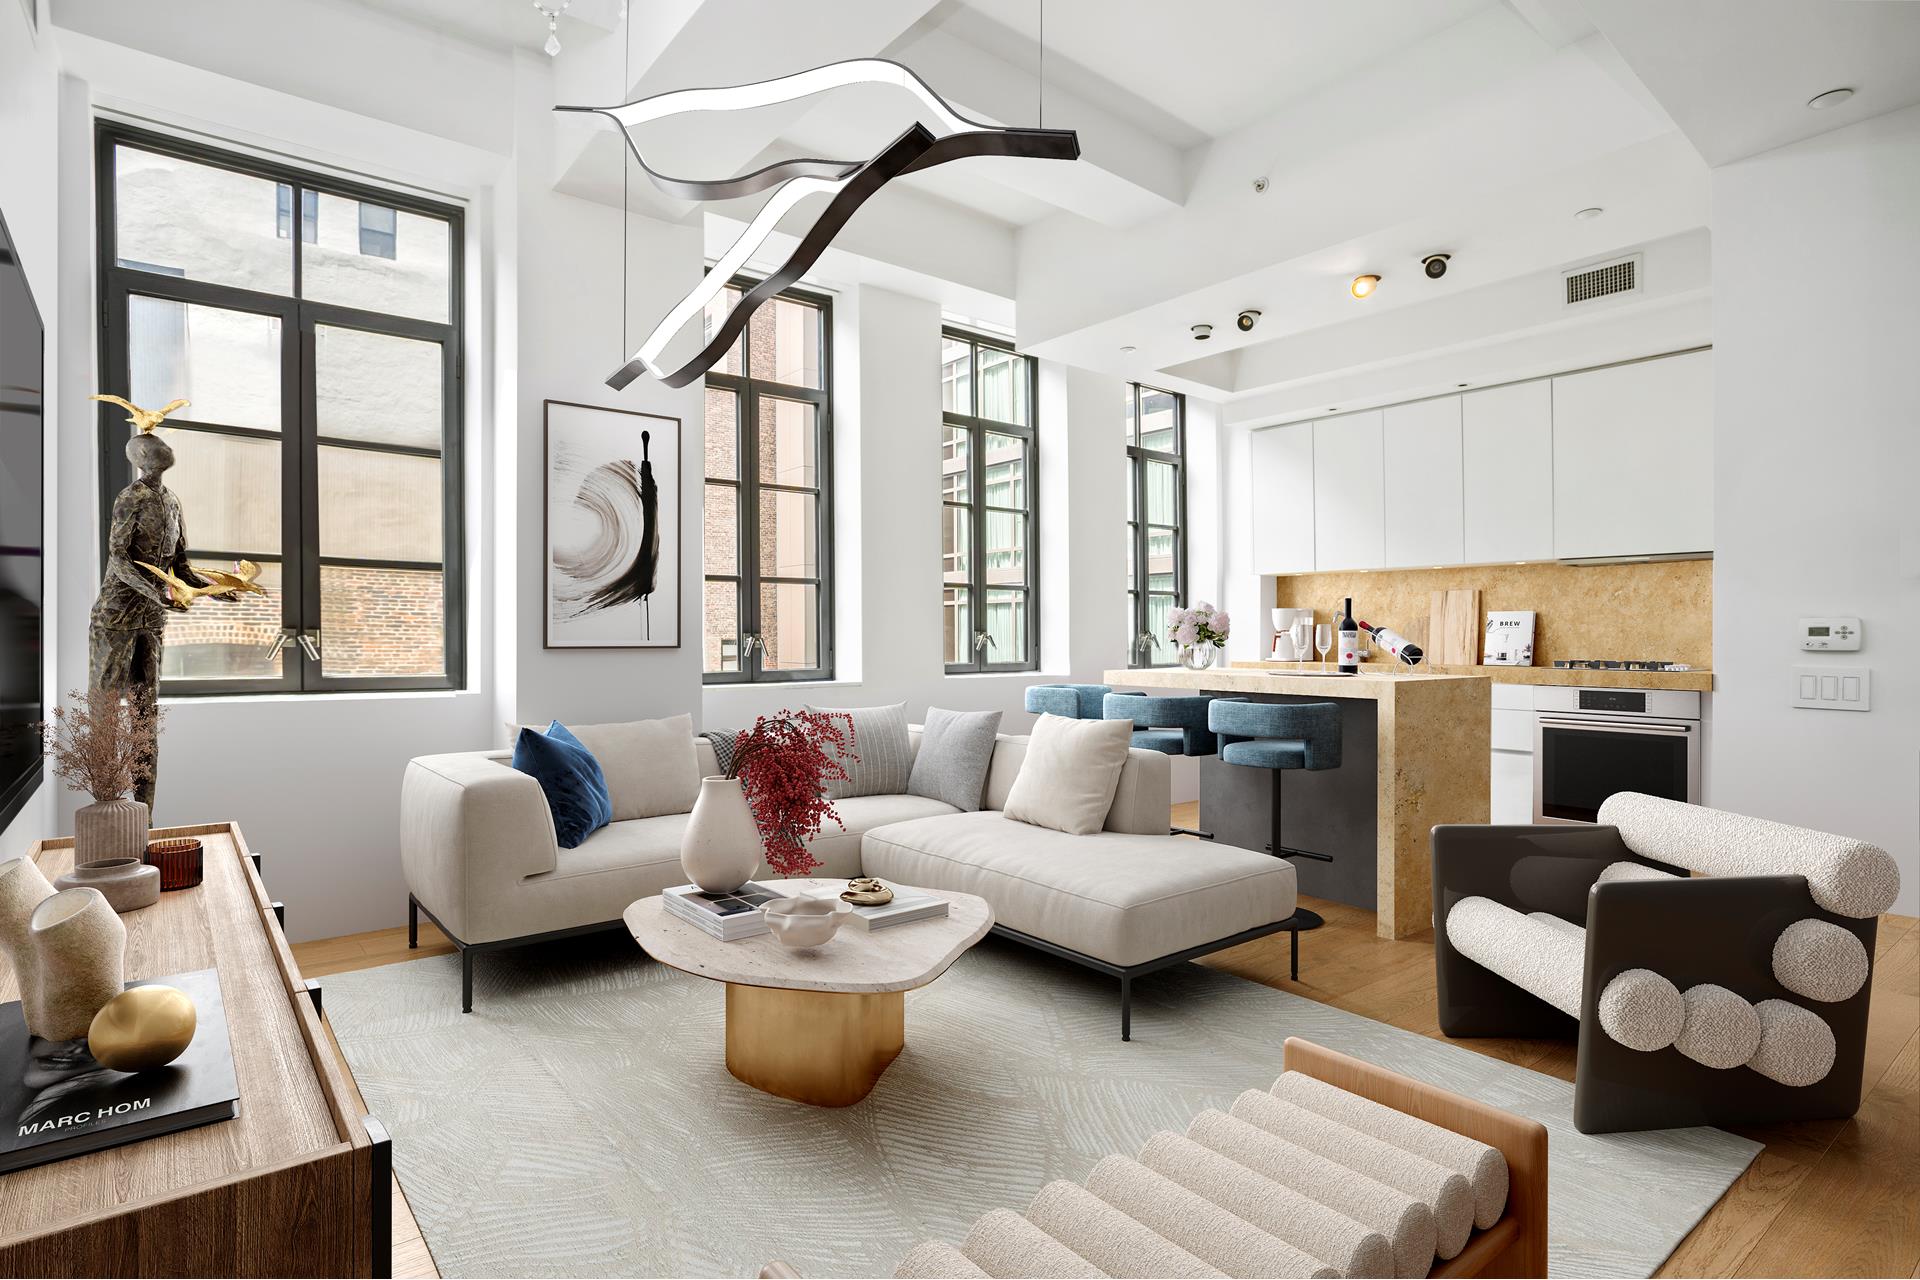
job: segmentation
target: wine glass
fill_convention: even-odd
[[[1326,668],[1326,659],[1333,646],[1334,634],[1333,626],[1329,623],[1315,625],[1314,633],[1315,648],[1320,656],[1323,673]]]
[[[1309,618],[1296,617],[1290,629],[1290,636],[1298,659],[1304,661],[1310,637],[1311,622]]]

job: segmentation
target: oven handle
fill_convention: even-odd
[[[1683,736],[1693,732],[1693,726],[1685,724],[1604,720],[1579,720],[1559,719],[1542,716],[1537,720],[1541,728],[1555,728],[1579,731],[1602,731],[1625,730],[1637,733]]]

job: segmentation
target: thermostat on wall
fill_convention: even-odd
[[[1858,651],[1861,647],[1861,620],[1856,617],[1813,617],[1800,619],[1800,648],[1810,651]]]

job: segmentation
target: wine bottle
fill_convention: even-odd
[[[1351,597],[1345,599],[1342,613],[1337,623],[1339,663],[1338,670],[1344,674],[1357,674],[1359,670],[1359,635],[1358,626],[1352,614],[1351,601]]]
[[[1370,635],[1398,659],[1410,666],[1418,665],[1423,656],[1423,650],[1398,632],[1383,626],[1376,627],[1362,620],[1358,624],[1362,631]]]

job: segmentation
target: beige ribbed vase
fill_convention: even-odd
[[[36,953],[41,1025],[33,1032],[48,1040],[67,1041],[85,1037],[95,1014],[124,988],[125,927],[104,896],[93,888],[75,888],[57,892],[35,908],[30,921],[30,944]]]
[[[31,858],[19,857],[0,863],[0,949],[4,949],[10,961],[20,995],[25,1023],[30,1034],[40,1034],[38,965],[36,952],[31,944],[29,923],[35,908],[55,892]]]
[[[97,861],[120,858],[144,859],[149,832],[150,812],[147,804],[129,797],[96,802],[82,807],[75,812],[74,860],[76,866]]]

